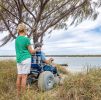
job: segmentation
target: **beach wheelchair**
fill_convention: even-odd
[[[38,85],[38,88],[43,91],[49,90],[53,88],[54,84],[59,82],[59,78],[57,78],[58,76],[56,67],[51,66],[53,65],[48,65],[43,62],[41,56],[41,52],[36,52],[36,54],[32,55],[31,60],[31,70],[29,75],[28,76],[27,83],[30,85],[37,81]]]

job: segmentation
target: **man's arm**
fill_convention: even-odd
[[[49,60],[45,60],[43,61],[47,64],[51,64],[54,59],[52,58],[47,59]]]
[[[50,61],[48,60],[44,60],[44,63],[49,64],[50,64]]]
[[[54,59],[52,58],[46,59],[45,55],[42,51],[41,55],[43,62],[47,64],[51,64]]]

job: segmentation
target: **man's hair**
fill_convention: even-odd
[[[42,47],[43,44],[39,42],[36,42],[34,48],[41,47]]]
[[[17,28],[17,32],[19,33],[20,32],[26,32],[27,28],[25,24],[24,23],[20,23]]]

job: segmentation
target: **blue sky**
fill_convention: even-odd
[[[83,22],[77,26],[76,27],[72,26],[70,26],[68,30],[56,30],[51,33],[53,34],[47,35],[44,37],[44,42],[43,51],[47,54],[68,54],[66,55],[71,54],[101,54],[101,13],[100,13],[97,19],[98,20],[93,21],[91,20],[87,20]],[[15,50],[14,41],[12,42],[10,42],[6,45],[0,48],[0,55],[9,54],[11,55],[15,53]],[[0,39],[5,35],[0,34]]]

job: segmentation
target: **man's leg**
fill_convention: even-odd
[[[22,92],[24,92],[26,88],[27,76],[29,75],[25,74],[22,74],[22,78],[21,85]]]
[[[58,75],[61,79],[61,75],[60,75],[56,66],[52,66],[51,64],[51,68],[53,72],[53,74],[57,74],[57,77]]]
[[[17,89],[17,94],[19,97],[21,90],[21,85],[22,75],[20,74],[18,74],[17,77],[16,85]]]

